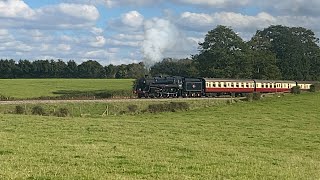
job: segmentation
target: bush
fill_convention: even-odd
[[[148,110],[146,111],[153,113],[165,112],[169,112],[184,111],[189,109],[189,104],[185,102],[169,102],[171,103],[157,104],[152,104],[148,106]]]
[[[44,107],[38,106],[34,106],[32,109],[32,114],[35,115],[45,115],[46,114],[44,109],[42,108]]]
[[[300,86],[295,86],[291,88],[291,93],[294,94],[300,94],[301,92]]]
[[[0,100],[2,101],[6,101],[13,100],[13,98],[11,97],[0,94]]]
[[[136,105],[128,105],[127,107],[129,112],[134,113],[138,110],[138,106]]]
[[[250,102],[253,101],[253,93],[249,93],[244,96],[246,97],[245,100]]]
[[[316,92],[320,91],[320,83],[316,83],[310,86],[310,92]]]
[[[112,93],[108,92],[102,92],[94,94],[99,98],[104,98],[102,99],[108,98],[112,98],[113,97]]]
[[[261,98],[261,93],[259,92],[254,92],[253,94],[253,98],[252,96],[253,100],[260,100]]]
[[[25,108],[19,105],[18,104],[15,108],[15,114],[24,114],[25,112]]]
[[[68,109],[66,108],[59,108],[57,112],[55,112],[55,115],[59,117],[66,117],[70,115],[68,114],[70,114]]]
[[[169,110],[173,112],[178,111],[184,111],[189,109],[189,104],[185,102],[170,102],[169,106]]]

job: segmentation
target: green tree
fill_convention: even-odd
[[[280,70],[277,66],[276,62],[277,62],[275,53],[271,52],[270,47],[270,41],[263,40],[261,37],[255,36],[247,43],[250,47],[250,58],[252,62],[253,66],[252,78],[255,79],[281,79],[281,74]]]
[[[145,71],[145,67],[143,62],[139,62],[141,63],[136,63],[128,64],[127,67],[128,71],[127,78],[133,78],[135,79],[139,78],[144,77],[145,73],[146,73]]]
[[[67,66],[65,68],[64,77],[69,78],[75,78],[80,77],[78,73],[78,66],[75,61],[71,60],[70,59],[67,63]]]
[[[197,72],[195,65],[191,59],[178,59],[166,58],[162,60],[164,61],[159,62],[152,66],[150,71],[151,75],[155,76],[160,75],[180,76],[191,77],[195,77],[198,75]]]
[[[0,63],[0,77],[3,78],[15,78],[16,76],[15,74],[17,70],[17,67],[15,65],[15,61],[11,59],[12,60],[2,60],[1,58]]]
[[[18,64],[16,65],[17,67],[17,76],[20,78],[31,78],[32,76],[32,69],[33,67],[31,62],[27,60],[19,60]]]
[[[32,63],[32,71],[33,77],[40,78],[46,78],[50,77],[50,73],[51,67],[50,62],[47,60],[37,60]]]
[[[231,29],[227,27],[223,26],[217,26],[216,28],[208,32],[203,43],[199,43],[199,47],[200,53],[193,56],[194,61],[195,59],[200,76],[207,77],[234,78],[250,78],[252,75],[252,63],[248,55],[249,48],[245,42]]]
[[[78,66],[79,77],[84,78],[104,78],[105,76],[105,70],[103,66],[99,63],[97,61],[89,60],[85,62],[84,62]]]
[[[318,56],[319,52],[319,47],[317,44],[319,40],[312,31],[301,27],[292,27],[292,28],[279,25],[275,26],[271,26],[261,31],[257,31],[256,35],[252,38],[259,41],[256,45],[256,49],[257,48],[268,50],[272,52],[276,55],[277,62],[276,63],[281,72],[282,77],[283,79],[298,80],[306,80],[315,79],[319,74],[318,70],[316,70],[316,64],[319,64],[319,60]]]

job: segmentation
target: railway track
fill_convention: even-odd
[[[199,100],[224,100],[231,99],[230,97],[228,98],[173,98],[153,99],[140,99],[136,98],[118,99],[103,99],[83,100],[18,100],[4,101],[0,101],[0,105],[5,105],[24,104],[49,104],[68,103],[103,103],[120,102],[124,102],[143,101],[180,101]],[[242,99],[240,98],[232,98],[235,99]]]

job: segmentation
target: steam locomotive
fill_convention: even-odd
[[[193,78],[177,76],[172,76],[164,77],[158,76],[160,77],[147,77],[141,78],[136,80],[134,88],[134,93],[140,98],[157,98],[164,97],[162,98],[175,97],[214,97],[224,95],[238,96],[242,96],[248,93],[258,92],[263,93],[286,92],[290,92],[294,86],[299,86],[301,90],[306,91],[310,89],[311,85],[315,83],[310,81],[299,81],[277,80],[268,80],[246,79],[231,79],[209,78]]]

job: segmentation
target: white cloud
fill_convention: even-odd
[[[30,59],[31,60],[45,58],[53,59],[78,60],[94,59],[104,64],[112,63],[116,64],[138,62],[144,58],[140,48],[152,38],[143,33],[155,34],[152,41],[146,47],[157,52],[162,52],[160,57],[169,57],[184,58],[197,52],[198,42],[202,42],[206,33],[219,25],[229,26],[237,32],[240,36],[246,40],[250,39],[257,29],[262,29],[272,25],[300,26],[311,29],[320,35],[320,12],[318,8],[320,4],[320,0],[285,0],[281,1],[271,0],[267,1],[255,0],[244,0],[240,1],[228,0],[174,0],[170,1],[160,0],[70,0],[58,1],[65,3],[51,4],[38,8],[33,8],[22,0],[0,0],[0,58]],[[130,10],[121,14],[113,14],[120,11],[119,7]],[[145,11],[144,6],[149,6],[153,12],[149,14],[151,10]],[[164,46],[160,48],[156,45],[163,42]],[[174,10],[179,5],[179,11]],[[102,13],[98,10],[108,11]],[[157,19],[153,15],[157,13]]]
[[[128,12],[123,14],[122,13],[120,17],[111,19],[108,23],[109,29],[113,29],[117,31],[127,32],[130,31],[137,31],[141,30],[144,20],[144,18],[139,12],[135,11],[132,11]]]
[[[71,50],[71,46],[67,44],[59,44],[57,48],[58,51],[62,51],[66,52]]]
[[[73,4],[69,4],[63,3],[56,6],[56,13],[61,13],[68,16],[73,17],[77,19],[92,21],[96,21],[99,17],[99,12],[96,8],[95,6],[87,5]]]
[[[0,17],[14,18],[18,18],[29,19],[35,16],[35,12],[26,4],[21,0],[2,0],[4,1],[0,1]]]
[[[131,11],[122,15],[121,16],[121,20],[123,24],[134,28],[138,28],[142,26],[143,24],[144,18],[139,12],[135,11]]]
[[[94,47],[103,47],[106,43],[106,39],[102,36],[96,36],[94,40],[95,41],[90,42],[90,45]]]
[[[181,3],[192,5],[197,5],[213,7],[217,8],[234,7],[245,6],[249,4],[250,0],[240,0],[236,1],[232,0],[175,0],[176,2]]]

